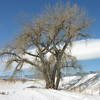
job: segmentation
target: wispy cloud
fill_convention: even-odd
[[[91,59],[100,58],[100,39],[90,39],[86,40],[83,40],[77,41],[73,43],[72,51],[72,55],[77,57],[78,60],[84,60]]]

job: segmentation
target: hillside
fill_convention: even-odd
[[[77,93],[69,92],[65,90],[61,90],[45,89],[43,87],[43,81],[38,80],[36,81],[28,81],[23,83],[22,81],[11,82],[6,80],[7,81],[2,80],[1,82],[0,80],[0,100],[41,100],[39,99],[44,100],[91,100],[89,99],[94,100],[100,100],[100,96],[96,95],[93,96],[89,95],[83,95],[79,93]],[[34,85],[38,87],[38,88],[32,87],[34,88],[29,87],[32,85]],[[39,88],[40,86],[42,88]]]

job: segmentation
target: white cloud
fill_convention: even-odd
[[[100,58],[100,39],[87,39],[89,40],[84,40],[76,41],[73,43],[72,52],[73,57],[74,56],[79,60],[84,60],[91,59]],[[36,53],[36,49],[32,50],[28,50],[34,54]],[[26,55],[23,57],[28,58],[31,60],[32,60],[30,56]],[[5,62],[4,62],[0,60],[0,62],[2,65],[0,66],[4,66]],[[30,66],[26,64],[25,64],[24,68],[25,67],[26,68]],[[49,53],[48,56],[50,55]]]
[[[100,39],[90,39],[86,40],[83,40],[77,41],[73,43],[72,51],[72,55],[77,57],[78,60],[84,60],[91,59],[100,58]]]

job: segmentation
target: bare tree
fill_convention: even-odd
[[[90,20],[86,15],[84,11],[82,10],[75,4],[72,7],[68,2],[65,6],[62,4],[58,4],[53,7],[49,7],[43,14],[40,14],[40,16],[32,20],[32,23],[25,25],[23,29],[22,33],[17,36],[16,37],[9,48],[1,52],[0,55],[9,55],[7,62],[7,66],[9,66],[14,62],[18,63],[17,64],[17,65],[14,72],[13,71],[13,76],[19,69],[20,71],[24,64],[25,63],[27,63],[31,65],[43,74],[43,77],[46,83],[46,88],[51,88],[58,89],[59,84],[61,77],[61,69],[65,67],[77,67],[75,57],[71,56],[71,50],[72,42],[78,39],[80,39],[88,36],[86,35],[88,34],[83,33],[83,30],[88,27],[89,23],[90,25]],[[31,52],[30,48],[31,49],[34,49],[35,52]],[[29,59],[25,56],[30,56],[31,59]]]

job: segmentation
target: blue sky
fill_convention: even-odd
[[[82,65],[83,69],[86,71],[91,71],[99,69],[100,71],[100,59],[93,59],[91,60],[85,60],[79,61],[79,64]]]
[[[44,7],[49,4],[49,3],[53,5],[58,1],[60,0],[1,0],[0,1],[0,48],[1,48],[11,40],[15,35],[21,31],[21,23],[26,22],[33,16],[37,14],[38,14],[43,11]],[[99,29],[100,25],[100,12],[99,14],[100,6],[100,0],[61,0],[61,1],[65,2],[67,1],[71,1],[71,3],[76,2],[77,2],[79,6],[86,10],[90,18],[93,18],[95,20],[94,22],[88,30],[89,34],[90,32],[91,37],[97,39],[97,38],[100,39],[100,27]],[[100,71],[100,60],[99,58],[97,59],[87,60],[83,60],[79,62],[81,63],[83,67],[84,65],[85,70],[97,70],[99,69]],[[22,17],[22,15],[25,15],[25,18]]]

